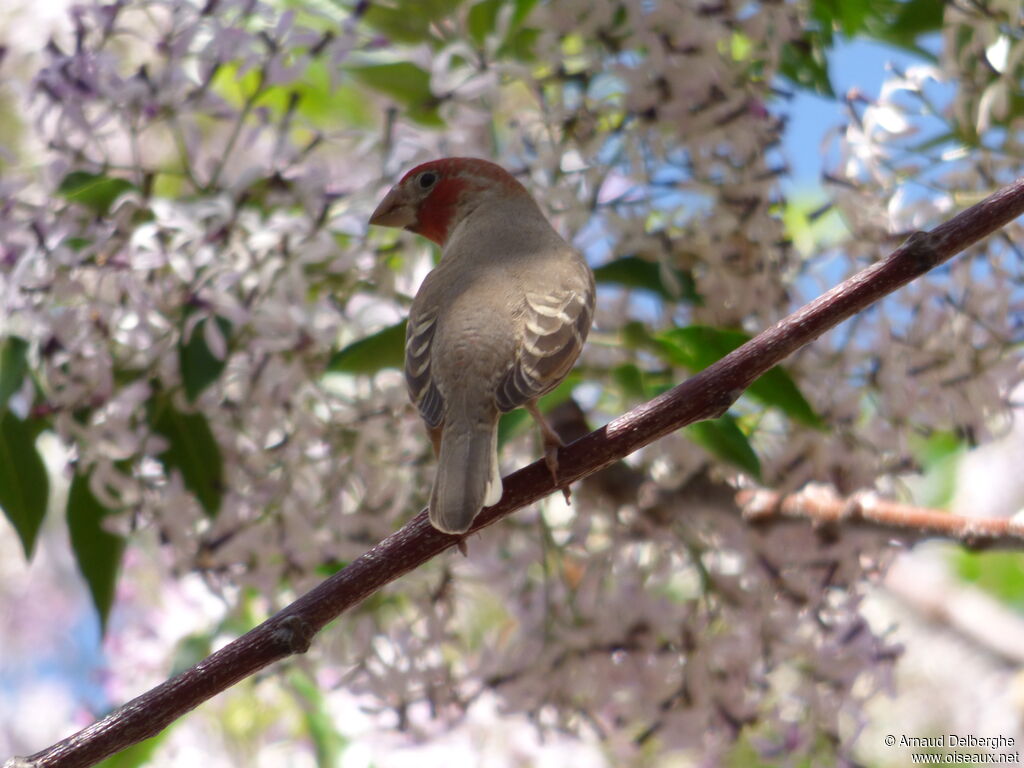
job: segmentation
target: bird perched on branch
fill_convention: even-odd
[[[565,379],[579,355],[590,327],[595,297],[594,277],[583,258],[557,234],[525,187],[501,167],[486,160],[456,157],[432,161],[413,168],[389,191],[370,218],[370,224],[404,228],[428,238],[443,248],[440,264],[426,277],[411,307],[406,334],[405,374],[410,396],[425,421],[438,456],[438,466],[429,504],[430,521],[437,530],[458,535],[467,531],[482,508],[497,503],[503,493],[497,454],[497,425],[500,414],[523,406],[533,415],[543,434],[546,462],[557,484],[557,452],[562,442],[539,413],[536,400]]]

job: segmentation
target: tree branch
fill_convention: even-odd
[[[920,540],[933,537],[952,540],[972,549],[994,548],[1024,550],[1024,523],[1012,518],[975,518],[952,514],[941,510],[918,507],[885,500],[872,493],[857,494],[843,499],[828,486],[810,485],[796,493],[786,495],[767,490],[745,490],[738,493],[736,500],[748,522],[767,523],[783,519],[804,519],[818,526],[847,526],[853,524],[863,524],[875,529],[889,529],[901,539]]]
[[[561,485],[572,484],[687,424],[721,415],[758,376],[836,325],[1024,214],[1024,179],[1020,179],[927,233],[916,232],[894,252],[798,310],[727,356],[666,393],[635,408],[562,450],[559,456]],[[277,614],[200,663],[133,700],[74,735],[30,757],[9,759],[4,768],[76,768],[87,766],[156,733],[192,708],[273,662],[308,649],[313,637],[329,622],[382,587],[461,541],[431,528],[424,510],[405,526]],[[470,534],[557,490],[543,461],[538,461],[508,476],[502,501],[478,515]]]

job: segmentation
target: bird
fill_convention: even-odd
[[[498,164],[473,157],[447,157],[420,164],[408,171],[387,193],[368,220],[371,225],[402,228],[425,237],[441,247],[441,261],[424,279],[411,305],[406,329],[404,371],[409,395],[427,427],[438,462],[428,506],[430,523],[442,533],[465,534],[483,507],[495,505],[504,493],[498,459],[498,422],[501,414],[523,406],[537,422],[543,439],[545,462],[558,486],[558,450],[563,443],[538,410],[537,400],[564,380],[578,359],[591,325],[595,301],[595,279],[583,256],[558,234],[525,186]]]

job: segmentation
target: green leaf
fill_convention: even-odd
[[[919,36],[941,31],[945,23],[946,0],[910,0],[899,4],[899,11],[893,21],[891,27],[895,37],[908,41],[915,41]]]
[[[73,171],[65,176],[57,190],[59,194],[71,202],[83,205],[102,215],[107,213],[115,200],[123,194],[137,187],[123,179],[81,171]]]
[[[881,30],[890,41],[917,50],[917,41],[920,36],[943,30],[946,4],[945,0],[910,0],[898,4],[898,12],[893,20],[881,26]]]
[[[315,60],[310,63],[302,77],[287,85],[287,97],[290,101],[293,93],[297,100],[296,112],[307,120],[313,125],[320,128],[327,128],[337,124],[341,114],[354,115],[352,100],[346,97],[344,106],[340,110],[337,100],[339,94],[335,93],[331,81],[331,73],[327,63],[321,60]],[[287,102],[282,110],[282,114],[287,110]],[[365,115],[365,104],[361,113]],[[260,107],[261,98],[256,104]]]
[[[212,81],[212,89],[236,108],[240,108],[251,98],[253,106],[266,110],[278,119],[293,110],[316,128],[328,128],[349,120],[363,126],[370,126],[370,111],[363,94],[358,94],[351,88],[335,90],[331,76],[331,69],[325,61],[313,59],[300,77],[281,84],[267,85],[257,69],[244,69],[240,62],[223,63],[218,69]]]
[[[695,325],[664,332],[655,337],[656,348],[666,361],[685,368],[694,373],[701,371],[748,341],[751,336],[740,331]],[[806,400],[793,380],[781,366],[776,366],[757,379],[748,389],[748,394],[768,407],[776,407],[795,421],[816,429],[823,429],[825,425]]]
[[[223,460],[218,446],[205,416],[200,413],[183,413],[174,407],[168,394],[157,394],[151,400],[149,406],[149,416],[152,429],[166,438],[169,444],[168,449],[156,457],[169,472],[175,469],[180,471],[185,485],[195,496],[208,516],[215,517],[219,511],[223,493]]]
[[[326,579],[349,565],[350,561],[332,558],[322,562],[313,569],[314,574],[322,579]]]
[[[847,237],[849,233],[837,209],[828,204],[824,204],[820,198],[797,194],[789,198],[781,207],[781,219],[787,235],[799,253],[809,258],[812,254],[817,253]]]
[[[593,270],[596,282],[600,284],[612,284],[628,288],[643,289],[651,292],[668,301],[684,300],[696,304],[701,303],[701,297],[697,294],[694,281],[690,273],[674,269],[663,270],[657,263],[635,256],[626,256],[607,263]]]
[[[872,2],[877,4],[877,0],[830,0],[826,3],[821,0],[816,5],[829,4],[832,17],[839,25],[844,35],[851,38],[864,30],[866,22],[871,13]]]
[[[938,430],[925,437],[910,436],[910,446],[915,458],[927,471],[944,465],[949,458],[957,458],[966,451],[968,447],[963,439],[952,431]]]
[[[212,631],[208,630],[190,634],[181,639],[174,650],[170,672],[171,676],[179,674],[201,662],[214,651],[212,640]]]
[[[327,372],[354,374],[373,374],[385,368],[402,368],[404,364],[404,351],[406,328],[405,320],[352,343],[332,355],[327,365]]]
[[[828,61],[821,32],[805,32],[804,38],[786,43],[783,47],[780,65],[780,72],[795,85],[824,97],[835,98],[836,94],[831,83]]]
[[[26,356],[29,344],[18,336],[7,336],[0,344],[0,414],[4,413],[11,395],[20,388],[27,366]]]
[[[752,448],[747,437],[738,426],[734,418],[727,414],[717,419],[699,422],[683,428],[683,432],[690,440],[699,445],[717,458],[736,466],[756,479],[761,480],[761,469],[759,460]]]
[[[657,348],[658,344],[653,337],[645,324],[639,321],[629,321],[623,325],[619,332],[620,345],[629,349],[635,349],[652,348],[661,353],[661,350]]]
[[[537,0],[513,0],[514,7],[505,30],[506,36],[496,53],[500,57],[512,57],[527,60],[533,58],[533,43],[536,38],[536,30],[521,28],[526,18],[536,5]],[[472,40],[479,46],[483,46],[487,38],[496,32],[499,15],[502,9],[511,5],[507,0],[483,0],[474,4],[467,14],[467,30]]]
[[[250,99],[258,94],[261,82],[259,71],[249,68],[244,71],[240,62],[226,62],[218,66],[211,82],[211,89],[234,107],[240,108]],[[275,105],[272,97],[266,105],[272,109]]]
[[[924,60],[938,62],[935,53],[919,42],[922,36],[941,31],[944,25],[945,0],[811,0],[810,15],[817,27],[808,29],[796,46],[804,52],[813,51],[815,65],[824,59],[833,42],[833,30],[841,31],[846,38],[865,37],[909,50]]]
[[[318,768],[333,768],[339,764],[341,755],[348,742],[338,730],[321,690],[309,676],[295,667],[288,677],[293,689],[302,702],[303,722],[313,744]]]
[[[1024,606],[1024,559],[1017,552],[988,552],[980,553],[961,550],[954,555],[954,560],[958,574],[963,580],[973,583],[1008,604],[1019,608]]]
[[[942,508],[950,504],[956,492],[957,470],[959,462],[969,447],[963,439],[952,431],[935,431],[926,436],[920,435],[910,435],[909,444],[912,454],[923,470],[914,491],[915,500],[925,506]]]
[[[41,422],[23,421],[6,409],[0,416],[0,505],[18,535],[27,559],[31,558],[39,529],[45,516],[48,498],[48,478],[44,464],[34,443],[41,428]]]
[[[328,112],[323,120],[313,118],[315,123],[319,125],[325,125],[341,123],[347,127],[366,128],[373,126],[376,115],[373,105],[368,102],[363,91],[354,85],[342,84],[333,89],[330,94]],[[301,104],[301,111],[306,112],[308,103],[305,97]],[[319,102],[314,102],[309,108],[319,107]],[[327,116],[331,116],[332,122],[328,123]]]
[[[467,29],[472,39],[478,46],[482,46],[488,36],[495,30],[498,14],[505,0],[484,0],[473,5],[467,15]]]
[[[531,418],[529,414],[523,409],[517,409],[510,412],[502,414],[499,420],[498,431],[498,440],[499,448],[503,446],[509,441],[522,434],[528,429]]]
[[[363,22],[387,36],[394,42],[410,44],[415,44],[430,40],[434,36],[431,28],[434,23],[451,17],[463,0],[418,0],[414,2],[399,0],[377,0],[370,4],[362,18]]]
[[[150,764],[158,748],[168,737],[175,723],[173,722],[158,734],[142,741],[133,744],[97,763],[95,768],[139,768]]]
[[[512,18],[513,25],[518,25],[522,24],[537,5],[540,0],[513,0],[515,8]],[[620,6],[619,11],[625,11]],[[626,14],[622,13],[624,19]]]
[[[204,333],[204,328],[209,319],[205,318],[196,324],[187,343],[183,344],[179,343],[179,364],[187,399],[194,403],[200,394],[221,375],[226,364],[226,359],[222,360],[215,357],[206,344]],[[229,340],[232,327],[230,322],[224,318],[217,316],[215,319],[221,334]]]
[[[645,385],[643,372],[634,363],[624,363],[613,369],[612,375],[621,392],[625,401],[646,400],[649,396],[648,389]]]
[[[695,373],[704,369],[748,341],[751,337],[744,332],[696,325],[680,328],[674,328],[656,335],[655,341],[664,353],[663,357],[669,362],[679,365]]]
[[[430,76],[427,71],[409,61],[349,67],[348,71],[362,84],[391,97],[405,107],[409,118],[424,125],[439,127],[444,125],[437,110],[439,102],[430,89]]]
[[[70,485],[66,508],[66,513],[71,543],[79,568],[89,588],[92,599],[100,618],[101,632],[105,632],[106,624],[113,601],[115,589],[126,539],[104,529],[101,522],[111,511],[96,498],[90,489],[88,476],[76,473]]]
[[[536,59],[536,49],[537,41],[541,34],[540,30],[528,26],[514,31],[503,44],[498,52],[500,58],[509,58],[520,61],[530,62]]]

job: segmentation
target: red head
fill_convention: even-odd
[[[428,238],[443,247],[454,228],[465,216],[488,197],[529,195],[525,188],[503,168],[489,161],[474,158],[454,157],[440,159],[421,164],[408,172],[387,194],[370,217],[369,224],[404,228]]]

